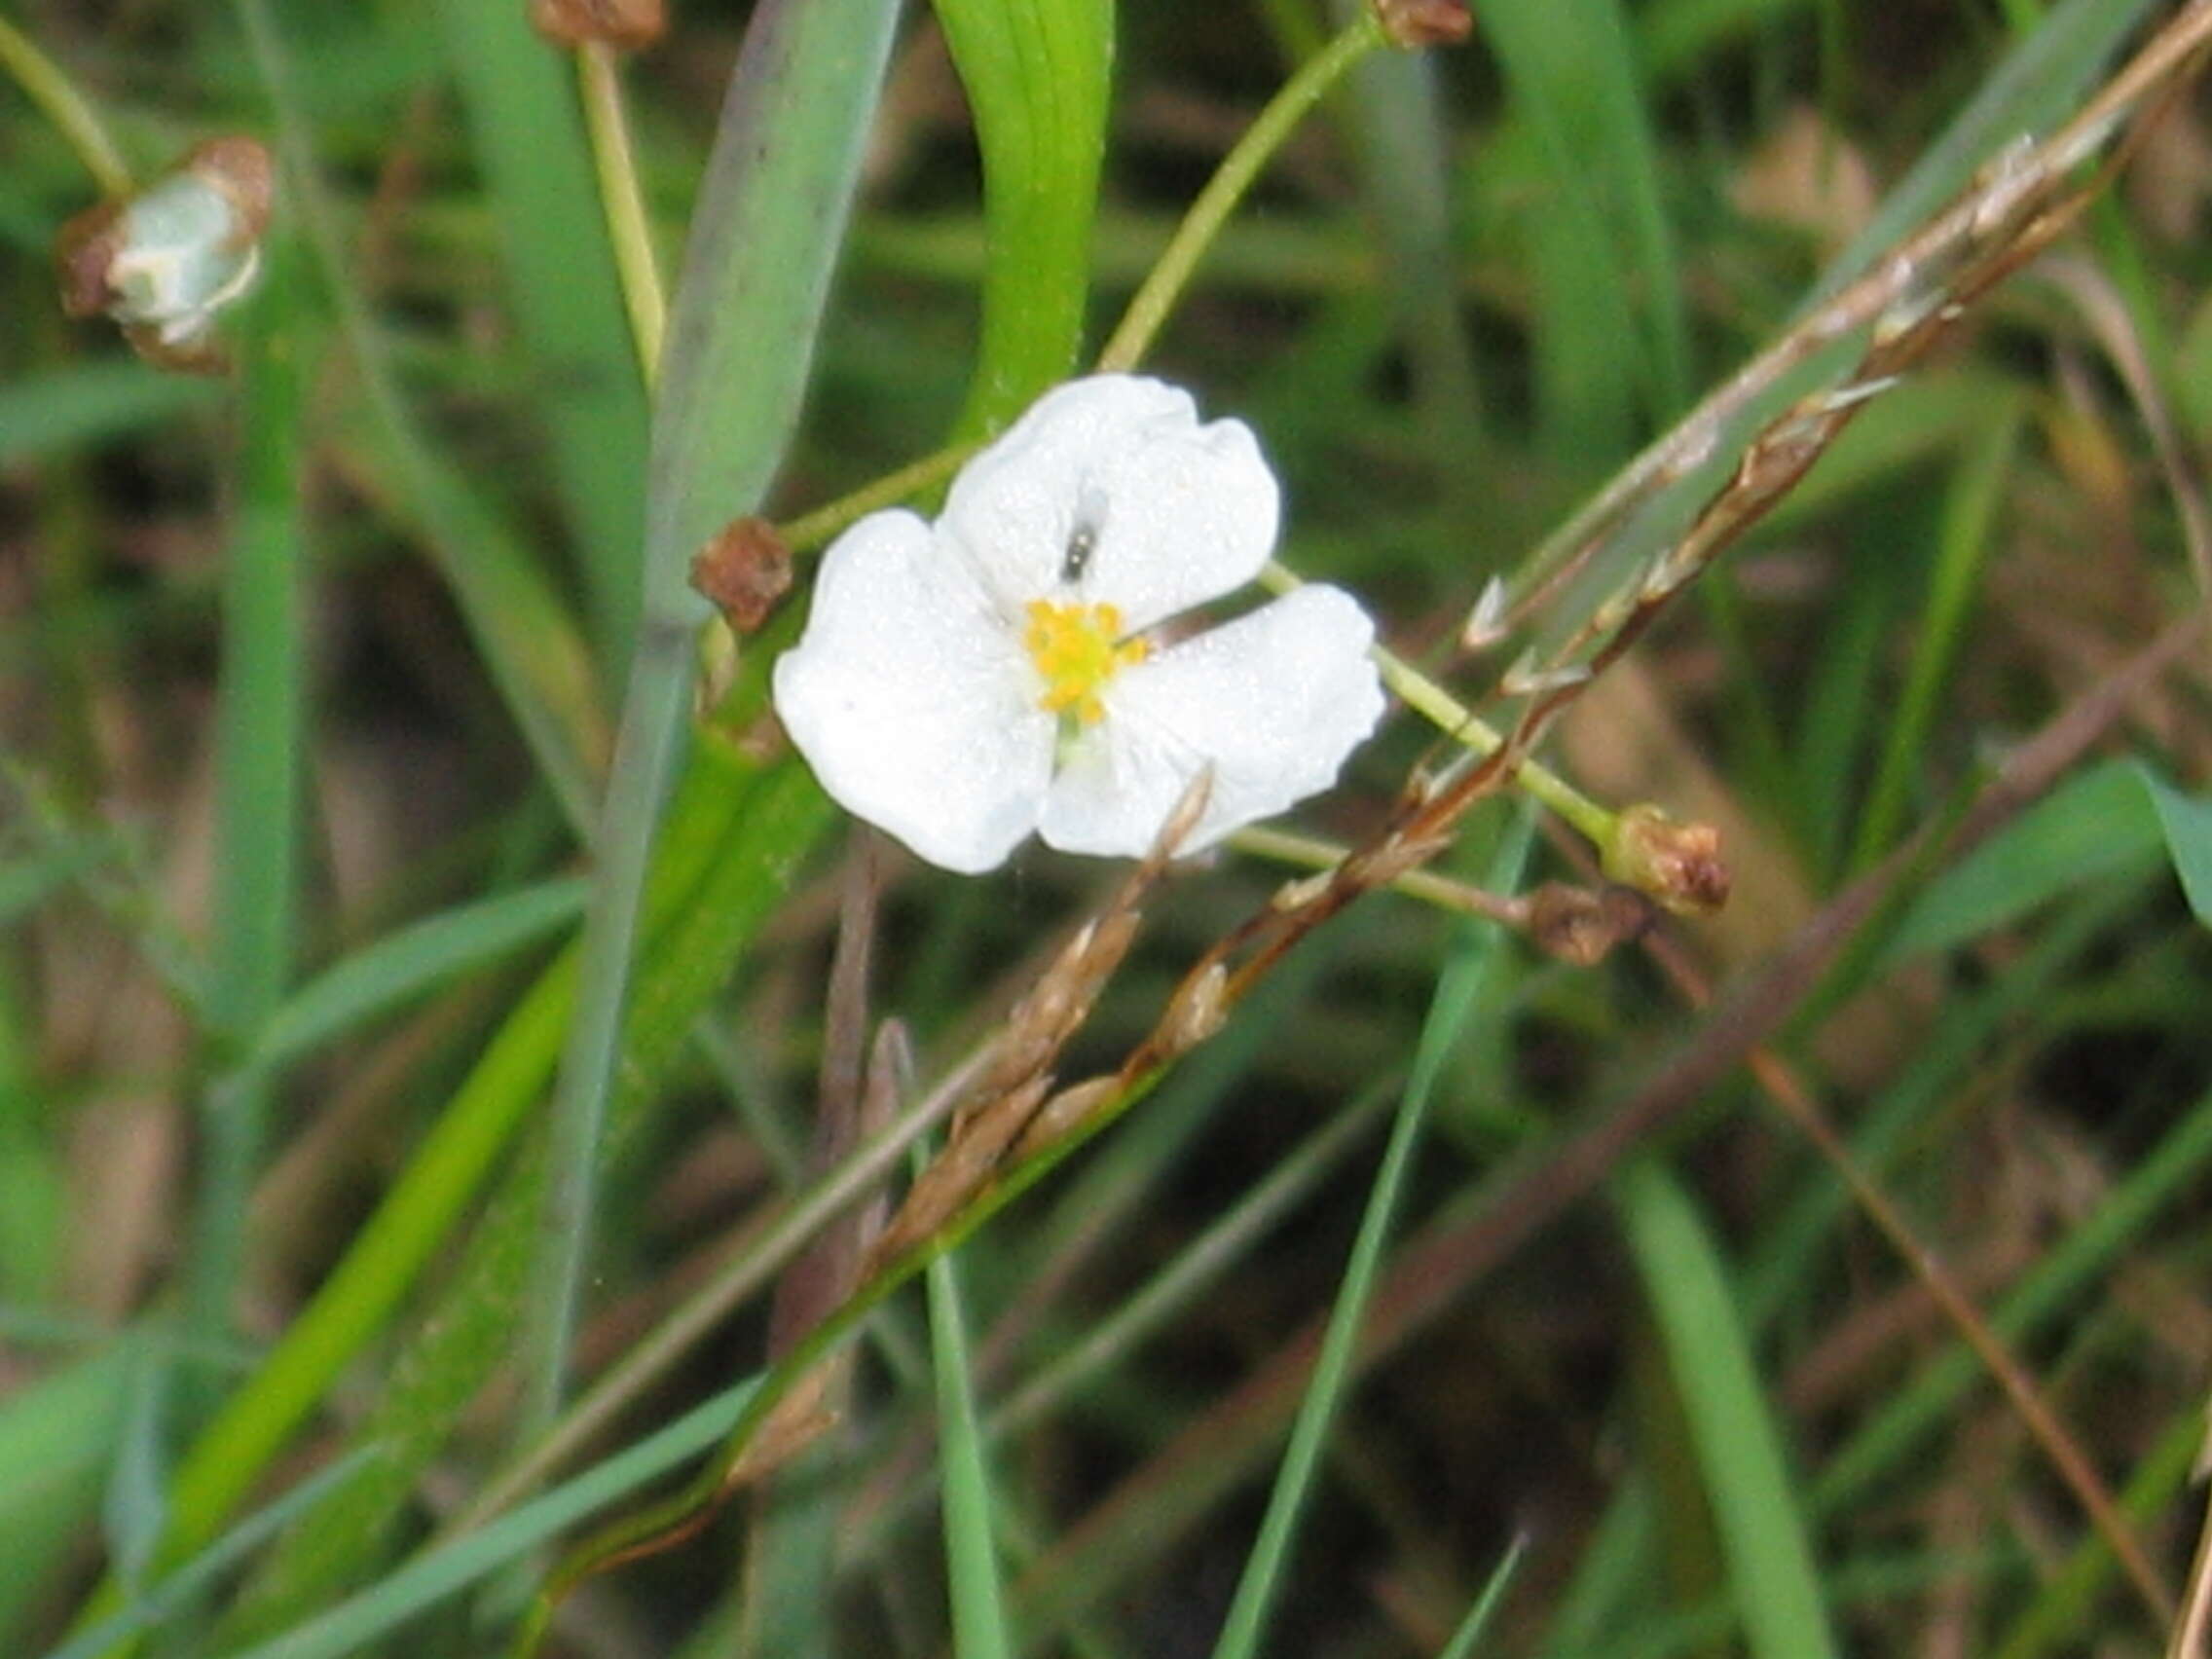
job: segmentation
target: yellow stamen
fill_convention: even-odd
[[[1117,606],[1102,603],[1088,605],[1038,600],[1027,604],[1023,641],[1045,683],[1039,706],[1053,713],[1072,716],[1079,723],[1093,723],[1103,717],[1098,689],[1123,667],[1143,660],[1150,650],[1144,638],[1121,639],[1122,617]]]

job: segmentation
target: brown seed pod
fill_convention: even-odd
[[[653,45],[666,31],[665,0],[531,0],[529,18],[534,29],[549,42],[570,50],[596,43],[621,51],[638,51]]]
[[[1388,38],[1400,48],[1413,49],[1462,43],[1472,32],[1473,19],[1464,0],[1372,0],[1377,14]]]
[[[1613,843],[1604,854],[1605,875],[1643,894],[1674,913],[1695,916],[1714,914],[1726,902],[1732,883],[1731,872],[1720,855],[1719,831],[1711,825],[1678,822],[1659,807],[1644,802],[1622,810]]]
[[[734,520],[718,532],[694,557],[690,569],[691,585],[719,609],[733,633],[743,637],[758,630],[793,584],[793,559],[790,551],[767,520],[751,516]]]

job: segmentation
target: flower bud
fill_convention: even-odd
[[[1576,967],[1592,967],[1604,959],[1615,947],[1640,936],[1652,919],[1651,905],[1641,896],[1617,885],[1594,891],[1555,882],[1542,884],[1528,896],[1525,912],[1528,936],[1546,954]]]
[[[1474,23],[1465,0],[1372,0],[1385,34],[1394,45],[1407,49],[1457,44],[1468,38]]]
[[[571,50],[596,42],[620,51],[639,51],[655,43],[666,30],[665,0],[530,0],[530,22],[536,32],[551,43]]]
[[[63,311],[74,317],[104,313],[121,325],[136,351],[159,366],[195,372],[219,371],[223,361],[210,337],[218,314],[248,292],[259,271],[261,239],[270,221],[274,171],[267,149],[253,139],[235,136],[213,139],[193,148],[176,166],[132,198],[97,204],[66,222],[55,242]]]
[[[1603,867],[1606,877],[1641,893],[1676,914],[1701,916],[1715,913],[1727,899],[1733,877],[1720,856],[1718,830],[1710,825],[1678,822],[1654,804],[1637,804],[1620,812],[1612,843],[1604,851]]]
[[[690,571],[691,585],[719,609],[733,634],[743,636],[757,632],[793,584],[793,555],[767,520],[749,515],[732,521],[716,534],[693,559]]]

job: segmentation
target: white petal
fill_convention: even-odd
[[[851,812],[888,831],[929,862],[969,874],[995,867],[1035,826],[1051,774],[1054,720],[1036,705],[1035,671],[957,562],[911,512],[870,514],[847,531],[824,555],[805,633],[774,666],[774,700],[785,726],[828,792]]]
[[[1196,851],[1244,824],[1272,815],[1332,785],[1350,751],[1371,733],[1384,707],[1377,672],[1367,653],[1375,638],[1372,621],[1348,595],[1333,587],[1310,584],[1225,626],[1197,637],[1120,674],[1103,691],[1107,715],[1064,762],[1045,805],[1040,828],[1046,841],[1069,851],[1135,856],[1146,849],[1192,778],[1209,762],[1215,770],[1208,804],[1183,850]]]
[[[1099,376],[1064,384],[1037,401],[1001,438],[971,461],[952,485],[938,528],[963,554],[1010,617],[1028,600],[1056,595],[1117,605],[1132,632],[1237,588],[1256,574],[1274,547],[1280,494],[1250,428],[1232,419],[1201,424],[1190,395],[1180,388],[1143,377]]]

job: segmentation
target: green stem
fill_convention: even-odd
[[[1497,752],[1506,740],[1441,685],[1379,644],[1370,652],[1384,682],[1408,705],[1432,722],[1444,734],[1485,758]],[[1564,819],[1601,850],[1611,848],[1617,830],[1617,815],[1580,793],[1559,775],[1531,758],[1523,758],[1514,769],[1514,779],[1529,795]],[[1302,585],[1303,579],[1278,563],[1271,561],[1258,577],[1260,584],[1280,595]]]
[[[1236,143],[1189,210],[1161,257],[1131,301],[1121,323],[1098,357],[1097,370],[1102,373],[1127,372],[1146,354],[1204,255],[1254,182],[1289,135],[1350,68],[1387,41],[1378,15],[1371,8],[1287,81]]]
[[[648,391],[657,382],[667,325],[665,292],[657,267],[623,105],[614,52],[604,43],[592,42],[577,49],[576,63],[582,110],[640,368]]]
[[[195,1346],[218,1349],[232,1335],[232,1313],[244,1256],[248,1198],[262,1157],[275,1083],[275,1069],[240,1055],[253,1044],[280,1002],[292,965],[299,844],[301,735],[304,721],[302,541],[298,483],[305,465],[301,417],[305,351],[294,296],[302,253],[295,238],[276,239],[269,249],[271,279],[258,302],[241,353],[241,479],[223,594],[223,669],[218,692],[215,764],[218,846],[208,1022],[225,1061],[207,1087],[202,1121],[204,1145],[185,1277],[187,1332]],[[219,1393],[218,1380],[196,1368],[189,1392],[197,1417]]]
[[[980,441],[968,441],[934,452],[780,528],[779,536],[793,552],[809,551],[827,543],[846,528],[870,512],[894,506],[949,479],[981,446]]]
[[[529,1346],[520,1438],[526,1445],[553,1424],[563,1399],[591,1240],[591,1227],[608,1102],[622,1054],[621,1038],[654,843],[670,785],[684,756],[692,690],[687,636],[647,614],[632,665],[600,834],[600,859],[579,947],[578,997],[562,1053],[548,1125],[551,1170],[526,1326]]]
[[[1389,890],[1451,913],[1511,924],[1516,921],[1516,903],[1422,867],[1400,873],[1387,884]],[[1309,870],[1332,869],[1346,858],[1348,849],[1337,843],[1263,826],[1248,826],[1229,835],[1226,845],[1250,856]]]
[[[0,68],[11,75],[58,130],[106,197],[121,200],[134,193],[131,173],[94,110],[64,72],[15,25],[0,18]]]

